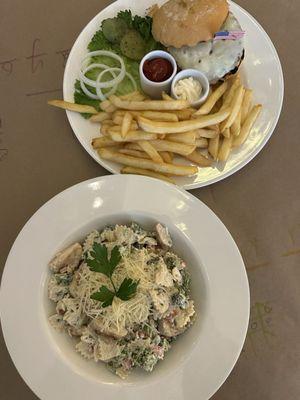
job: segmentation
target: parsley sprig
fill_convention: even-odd
[[[113,292],[104,285],[101,286],[98,292],[94,292],[90,297],[91,299],[96,300],[102,303],[102,307],[106,307],[112,304],[112,302],[115,296],[125,301],[129,300],[135,295],[139,281],[134,281],[130,278],[125,278],[117,290],[112,276],[115,269],[121,260],[121,255],[117,246],[112,249],[110,259],[108,257],[107,246],[95,242],[93,245],[93,249],[90,253],[91,258],[86,258],[86,262],[90,269],[95,272],[101,273],[108,277],[113,287]]]

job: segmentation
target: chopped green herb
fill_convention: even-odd
[[[112,249],[110,259],[108,257],[107,247],[95,242],[93,245],[93,249],[90,253],[91,258],[86,258],[86,262],[90,269],[95,272],[101,273],[109,278],[113,288],[113,291],[102,285],[99,291],[92,294],[90,299],[96,300],[102,303],[102,307],[106,307],[112,304],[112,302],[115,296],[125,301],[131,299],[135,295],[139,282],[136,282],[129,278],[125,278],[117,291],[116,287],[112,279],[113,272],[121,260],[121,255],[117,246]]]
[[[136,291],[139,281],[136,282],[129,278],[125,278],[119,288],[116,295],[122,300],[128,300],[132,298],[135,295]]]
[[[104,307],[104,308],[112,304],[113,299],[115,295],[115,293],[111,291],[105,286],[103,285],[98,292],[93,293],[90,297],[92,298],[90,299],[96,300],[102,302],[102,307]]]

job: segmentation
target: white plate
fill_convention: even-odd
[[[0,306],[2,327],[7,347],[18,371],[30,388],[43,400],[81,400],[86,398],[112,400],[120,397],[124,400],[141,399],[206,400],[219,388],[231,371],[240,353],[245,338],[249,315],[249,291],[247,278],[242,258],[231,236],[222,223],[207,206],[188,193],[171,185],[149,178],[116,175],[98,178],[81,183],[66,190],[49,201],[35,213],[19,234],[9,254],[3,275],[0,296]],[[91,229],[101,229],[108,223],[127,222],[133,219],[147,227],[151,227],[158,220],[167,225],[175,241],[175,249],[188,263],[192,278],[192,292],[198,317],[191,329],[177,340],[163,362],[159,364],[152,374],[134,372],[127,381],[122,381],[107,370],[103,364],[85,360],[75,352],[72,340],[64,334],[57,333],[49,324],[47,318],[53,312],[51,303],[47,298],[46,284],[48,275],[47,264],[55,252],[76,240],[82,240]]]
[[[192,189],[205,186],[219,181],[231,175],[239,170],[252,160],[266,144],[275,129],[282,107],[284,88],[283,76],[280,61],[276,51],[268,35],[254,18],[237,4],[230,2],[230,8],[237,17],[246,33],[245,44],[245,59],[241,68],[241,72],[244,83],[254,90],[254,101],[263,104],[263,110],[248,139],[244,145],[232,152],[226,165],[220,163],[213,167],[199,169],[197,174],[191,177],[184,177],[176,179],[178,185],[188,189]],[[115,16],[120,9],[130,8],[133,13],[143,15],[146,9],[154,3],[161,3],[165,1],[143,0],[138,1],[124,0],[119,0],[110,5],[91,20],[78,37],[70,53],[64,74],[64,100],[73,101],[74,83],[79,75],[80,62],[87,52],[87,46],[95,32],[100,28],[103,19]],[[66,112],[72,128],[79,141],[88,153],[100,164],[112,173],[119,173],[121,165],[101,159],[91,146],[91,139],[99,135],[99,125],[85,120],[78,114],[71,112]]]

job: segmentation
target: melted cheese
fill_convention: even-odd
[[[186,46],[179,48],[170,47],[168,50],[176,60],[181,69],[193,68],[203,72],[211,83],[215,83],[234,68],[239,62],[242,56],[244,48],[244,42],[243,38],[238,40],[221,40],[217,41],[211,40],[204,42],[200,42],[196,45],[192,47]],[[238,21],[231,12],[228,16],[220,31],[240,31],[242,29]]]

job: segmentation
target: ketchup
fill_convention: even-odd
[[[143,68],[143,72],[148,79],[154,82],[162,82],[166,80],[172,75],[173,71],[173,67],[171,63],[171,62],[164,58],[153,58],[155,59],[146,60],[144,63]]]

